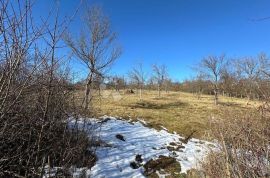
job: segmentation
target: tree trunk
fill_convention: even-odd
[[[89,105],[89,99],[90,89],[90,85],[88,84],[86,84],[85,91],[84,105],[84,109],[87,110]]]
[[[201,98],[202,92],[200,89],[198,92],[198,100],[202,99]]]
[[[251,99],[251,95],[249,94],[247,94],[247,100],[246,105],[249,105],[249,103]]]
[[[215,78],[214,91],[214,104],[217,105],[218,103],[218,77],[216,74]]]
[[[160,98],[161,94],[160,89],[160,85],[158,85],[158,95]]]
[[[218,92],[216,88],[214,91],[214,104],[217,105],[218,103]]]
[[[92,76],[91,74],[87,81],[85,88],[85,92],[84,103],[84,108],[86,111],[89,107],[89,99],[91,98],[90,94],[91,95],[90,93],[92,80]]]
[[[166,93],[168,93],[168,85],[166,83],[165,88]]]
[[[142,100],[142,90],[141,86],[139,91],[140,95],[140,100]]]

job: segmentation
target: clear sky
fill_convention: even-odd
[[[90,0],[89,4],[97,4],[103,7],[104,11],[111,19],[113,30],[117,32],[119,42],[123,48],[123,53],[111,70],[111,74],[116,74],[123,75],[127,74],[134,64],[142,62],[150,76],[152,64],[163,64],[167,65],[170,75],[173,80],[182,80],[193,75],[191,67],[200,61],[204,56],[225,54],[230,57],[234,57],[256,55],[260,52],[265,52],[269,55],[270,45],[270,19],[260,20],[258,19],[270,17],[270,0]],[[79,0],[61,0],[60,6],[63,13],[69,14],[75,10]],[[44,13],[50,6],[53,1],[38,0],[37,6],[38,10],[34,13]],[[80,18],[76,18],[69,30],[79,33],[81,25]],[[75,71],[85,71],[82,65],[75,61],[71,64]]]

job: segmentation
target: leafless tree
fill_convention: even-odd
[[[73,39],[70,34],[66,34],[65,40],[67,44],[71,49],[77,58],[83,62],[87,66],[88,70],[88,75],[86,80],[85,89],[85,94],[83,103],[85,109],[88,109],[91,98],[91,90],[94,78],[101,77],[104,73],[114,62],[121,54],[121,48],[115,44],[116,34],[111,30],[111,26],[108,17],[104,15],[101,8],[94,6],[87,9],[83,22],[86,26],[85,30],[81,32],[81,36],[77,39]]]
[[[161,65],[159,66],[155,64],[154,66],[153,64],[153,71],[154,79],[156,80],[158,92],[158,96],[160,97],[161,93],[161,88],[164,83],[164,82],[167,78],[168,75],[167,68],[165,65]]]
[[[201,74],[199,73],[196,77],[194,81],[195,82],[195,86],[197,90],[197,98],[200,99],[201,99],[201,96],[203,92],[206,88],[204,80],[204,78],[203,74]]]
[[[267,98],[267,96],[270,96],[270,79],[269,81],[270,75],[270,59],[265,53],[261,53],[258,55],[259,69],[259,80],[257,84],[258,90],[260,94],[259,94],[261,98]]]
[[[43,177],[45,173],[45,167],[47,164],[50,168],[54,166],[69,167],[78,163],[79,161],[82,166],[85,159],[83,155],[89,150],[89,141],[85,132],[71,129],[67,122],[70,115],[69,113],[77,113],[72,109],[74,104],[70,103],[72,88],[70,88],[68,70],[64,70],[60,58],[56,54],[61,36],[66,27],[66,23],[59,22],[58,13],[54,16],[49,15],[52,19],[51,21],[43,20],[40,26],[35,23],[31,14],[33,5],[32,1],[10,1],[0,0],[0,108],[0,177]]]
[[[236,64],[238,73],[240,73],[242,80],[243,78],[245,89],[245,93],[248,99],[247,104],[249,104],[249,102],[253,93],[254,93],[256,87],[256,83],[258,79],[260,72],[259,63],[255,58],[251,57],[244,57],[246,58],[239,59]]]
[[[229,63],[229,65],[224,66],[224,69],[221,76],[220,81],[220,88],[222,89],[223,95],[227,94],[228,96],[232,96],[233,92],[237,90],[234,89],[236,88],[238,83],[238,79],[240,79],[239,77],[237,80],[237,73],[236,73],[234,65],[231,63]]]
[[[260,77],[263,78],[268,78],[269,80],[270,74],[270,58],[264,53],[260,53],[258,56],[259,67],[260,73]]]
[[[199,67],[199,71],[210,80],[211,80],[214,94],[214,102],[216,106],[218,103],[219,84],[221,75],[224,70],[224,67],[226,63],[225,59],[225,55],[220,55],[222,56],[210,56],[203,58],[201,62]]]
[[[132,82],[136,83],[137,87],[138,87],[139,91],[140,100],[142,100],[142,91],[144,87],[146,79],[146,73],[144,72],[142,63],[139,63],[138,66],[133,68],[132,71],[129,72],[129,75],[132,81]]]
[[[150,77],[147,82],[147,89],[150,90],[154,90],[156,88],[155,84],[155,80],[153,76],[150,76]]]
[[[171,89],[171,87],[173,84],[172,80],[167,76],[163,83],[164,83],[164,89],[167,94]]]
[[[114,77],[113,75],[110,79],[110,83],[108,84],[115,88],[116,91],[119,91],[121,89],[125,89],[126,82],[124,76],[121,77],[116,75]]]

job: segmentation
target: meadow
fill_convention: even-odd
[[[213,96],[209,95],[201,95],[199,100],[197,95],[189,93],[171,91],[167,92],[163,91],[160,98],[155,90],[144,90],[142,96],[141,100],[136,92],[133,94],[128,93],[123,90],[118,91],[110,90],[102,90],[99,96],[94,97],[93,102],[94,109],[96,116],[108,115],[110,116],[121,117],[125,119],[133,119],[131,120],[141,119],[147,122],[147,125],[156,129],[161,129],[164,127],[170,131],[168,132],[176,132],[181,135],[186,136],[191,136],[197,138],[208,138],[208,131],[211,126],[211,123],[220,119],[224,119],[228,120],[237,115],[239,116],[252,115],[256,114],[260,105],[260,101],[255,101],[249,102],[249,105],[246,104],[247,99],[236,98],[223,96],[219,96],[219,103],[216,107],[213,103]]]

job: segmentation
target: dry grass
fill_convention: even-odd
[[[152,127],[160,129],[160,126],[164,126],[171,132],[175,131],[180,134],[188,135],[195,131],[194,136],[199,138],[204,137],[207,132],[209,124],[208,123],[209,119],[225,118],[229,115],[237,114],[238,115],[246,115],[255,110],[259,106],[259,102],[253,101],[247,107],[246,103],[246,99],[224,97],[220,96],[220,103],[217,107],[213,103],[213,96],[203,95],[200,100],[194,94],[179,92],[173,92],[165,93],[164,91],[159,99],[157,91],[143,91],[143,101],[139,101],[139,96],[136,94],[127,94],[123,91],[120,91],[120,94],[111,90],[106,90],[101,92],[102,97],[95,97],[93,101],[93,105],[98,116],[104,115],[119,116],[119,117],[136,119],[141,118],[148,122]]]
[[[211,129],[212,134],[218,139],[220,143],[220,147],[216,150],[208,154],[207,158],[202,163],[202,167],[204,171],[209,178],[224,177],[230,178],[235,177],[243,178],[250,177],[254,178],[259,177],[265,177],[265,178],[270,176],[270,157],[269,155],[270,149],[269,145],[270,141],[270,125],[269,110],[265,110],[265,114],[260,117],[253,116],[251,115],[246,117],[240,116],[233,116],[234,119],[228,120],[222,120],[222,122],[218,122],[214,123]]]

